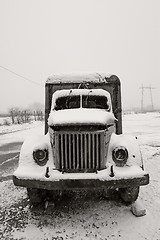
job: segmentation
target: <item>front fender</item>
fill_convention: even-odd
[[[47,165],[53,165],[53,158],[51,146],[49,134],[48,133],[45,135],[38,135],[30,137],[24,141],[24,142],[21,148],[19,160],[19,166],[24,166],[22,167],[29,166],[34,166],[42,168],[43,167],[38,166],[38,164],[34,161],[33,156],[33,152],[38,149],[46,149],[48,152],[48,160]]]
[[[112,157],[112,153],[115,148],[120,146],[125,147],[128,151],[128,159],[126,163],[126,166],[130,166],[137,165],[143,168],[143,162],[139,146],[136,138],[132,136],[126,134],[122,134],[118,135],[114,133],[111,136],[111,137],[108,149],[108,163],[114,165],[116,165],[115,164]]]

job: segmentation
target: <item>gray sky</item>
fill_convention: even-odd
[[[128,108],[134,106],[140,106],[141,92],[140,85],[156,87],[153,91],[153,99],[155,107],[160,107],[159,94],[160,96],[160,48],[160,0],[33,0],[0,0],[0,66],[6,67],[15,72],[42,85],[42,87],[12,74],[1,68],[0,69],[0,112],[5,111],[12,106],[28,106],[30,103],[38,101],[44,103],[44,84],[47,77],[53,73],[82,72],[98,72],[113,73],[119,76],[122,82],[123,108]],[[145,105],[150,105],[150,100],[149,91],[145,90],[144,99]]]

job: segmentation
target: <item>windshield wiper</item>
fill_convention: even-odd
[[[70,99],[70,96],[72,92],[72,89],[71,89],[68,96],[67,97],[65,106],[67,110],[69,108],[68,103]]]

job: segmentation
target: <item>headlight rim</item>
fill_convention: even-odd
[[[115,147],[112,151],[112,158],[116,165],[116,166],[121,167],[123,167],[126,163],[128,159],[129,156],[127,148],[123,146],[119,146]],[[125,151],[124,152],[124,158],[120,159],[117,158],[116,155],[117,152],[121,150]]]
[[[37,149],[33,151],[33,157],[36,163],[40,166],[45,166],[48,160],[48,149]],[[38,160],[38,157],[36,155],[38,151],[42,151],[44,153],[44,157],[41,159],[39,158]]]

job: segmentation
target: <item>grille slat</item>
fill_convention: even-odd
[[[98,138],[98,134],[96,134],[96,156],[97,162],[96,160],[97,168],[99,168],[99,153],[98,149],[99,151]]]
[[[96,168],[95,155],[95,135],[93,133],[92,135],[93,149],[92,148],[93,161],[93,168]]]
[[[56,137],[55,138],[55,146],[57,150],[56,153],[56,161],[58,169],[64,171],[75,170],[79,171],[83,171],[95,169],[102,169],[104,164],[104,131],[91,133],[92,132],[62,132],[56,131],[58,132],[55,132]]]
[[[71,167],[71,144],[67,144],[69,145],[69,154],[67,154],[67,157],[69,155],[69,160],[68,158],[69,166],[69,170]],[[71,142],[71,135],[69,133],[69,142]]]
[[[80,165],[80,155],[79,150],[80,152],[79,141],[79,134],[76,135],[77,143],[77,169],[79,169]]]
[[[91,157],[91,136],[92,135],[88,134],[88,153],[89,151],[88,156],[89,169],[91,169],[91,160],[92,162]]]
[[[83,135],[81,133],[80,137],[81,135],[80,140],[81,138],[81,152],[80,150],[81,154],[81,158],[80,162],[81,164],[81,168],[83,168],[84,167],[83,162],[83,156],[84,158],[83,153]]]
[[[67,152],[67,135],[65,133],[64,135],[65,149],[65,153],[64,157],[65,161],[64,160],[65,164],[65,167],[68,168],[69,167],[68,164],[68,159],[66,158],[68,150]]]
[[[76,161],[75,148],[75,134],[73,134],[73,146],[72,144],[73,148],[73,169],[77,168],[76,167]]]
[[[87,136],[85,133],[84,138],[85,149],[84,147],[85,156],[84,167],[86,170],[87,168],[87,149],[88,151],[87,146]]]
[[[63,133],[60,138],[61,150],[60,155],[60,159],[62,167],[63,170],[64,166],[63,155]]]

